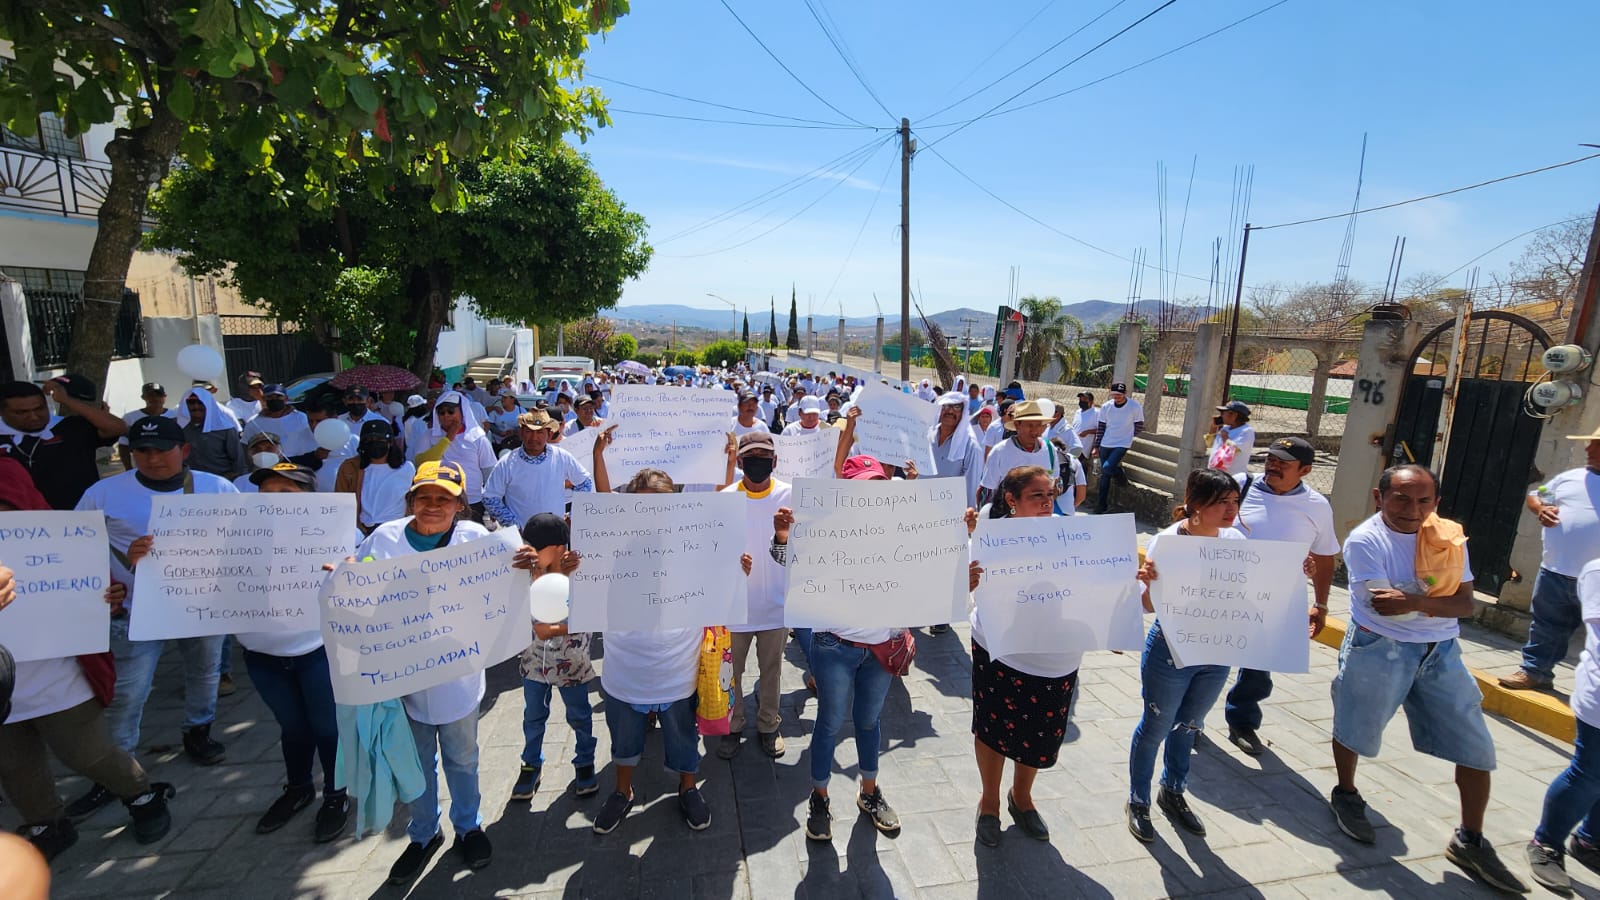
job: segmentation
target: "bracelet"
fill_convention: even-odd
[[[1314,608],[1325,612],[1329,610],[1328,604],[1324,603],[1318,603],[1314,604]]]

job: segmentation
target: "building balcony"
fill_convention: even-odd
[[[63,217],[73,219],[95,219],[104,200],[111,173],[109,164],[63,156],[48,155],[8,146],[0,146],[0,214],[10,211]]]

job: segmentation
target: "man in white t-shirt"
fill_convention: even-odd
[[[1219,415],[1214,419],[1208,434],[1211,440],[1210,458],[1215,461],[1226,455],[1227,459],[1225,466],[1213,463],[1213,467],[1221,469],[1231,475],[1242,475],[1249,471],[1249,459],[1254,450],[1256,435],[1254,430],[1248,423],[1251,413],[1250,408],[1241,401],[1233,400],[1217,408]]]
[[[774,398],[774,390],[771,384],[762,386],[761,397],[758,403],[757,414],[762,423],[770,427],[776,419],[779,407]]]
[[[166,403],[167,395],[164,387],[160,383],[150,382],[142,385],[141,396],[144,402],[144,406],[129,412],[123,416],[124,422],[130,426],[136,421],[147,416],[165,416],[176,418],[176,410],[167,408]],[[118,439],[118,454],[124,470],[130,470],[133,466],[126,433]]]
[[[1110,399],[1100,408],[1097,426],[1096,443],[1101,463],[1098,480],[1096,514],[1106,514],[1109,510],[1110,487],[1113,478],[1125,484],[1128,479],[1120,464],[1136,436],[1143,431],[1144,417],[1141,404],[1127,396],[1126,383],[1116,382],[1111,385],[1109,392]]]
[[[1445,850],[1445,857],[1498,889],[1516,893],[1527,891],[1521,880],[1505,867],[1481,833],[1490,795],[1490,773],[1496,766],[1495,746],[1486,726],[1477,682],[1462,661],[1458,645],[1459,619],[1473,614],[1473,579],[1464,535],[1458,524],[1437,517],[1438,485],[1435,474],[1419,465],[1403,465],[1384,471],[1374,492],[1379,512],[1352,529],[1343,548],[1351,591],[1351,622],[1340,652],[1339,668],[1331,689],[1334,712],[1333,753],[1338,779],[1329,801],[1340,830],[1357,841],[1374,844],[1376,837],[1354,779],[1360,756],[1376,757],[1386,725],[1404,704],[1414,750],[1454,763],[1462,818]]]
[[[284,385],[274,383],[263,387],[262,410],[257,417],[244,423],[247,431],[252,424],[259,430],[271,432],[279,437],[283,453],[286,458],[310,453],[318,449],[308,415],[290,405]]]
[[[1095,453],[1099,419],[1099,413],[1094,401],[1094,394],[1086,391],[1077,395],[1078,410],[1072,416],[1071,427],[1079,437],[1084,451],[1083,461],[1086,463]]]
[[[1050,422],[1036,400],[1016,402],[1010,409],[1011,420],[1016,430],[1016,434],[994,447],[987,457],[979,487],[978,506],[982,505],[992,498],[1000,483],[1011,470],[1020,466],[1036,465],[1045,468],[1059,483],[1060,471],[1064,458],[1051,442],[1043,438]]]
[[[495,462],[483,486],[483,503],[488,514],[502,525],[519,529],[539,512],[566,516],[566,485],[570,483],[573,491],[593,491],[594,483],[590,473],[579,460],[566,450],[548,443],[561,426],[544,409],[522,413],[519,423],[520,446]]]
[[[1585,441],[1586,466],[1560,473],[1528,495],[1526,505],[1542,525],[1543,558],[1533,589],[1531,610],[1532,622],[1520,670],[1498,680],[1501,686],[1510,689],[1539,689],[1551,687],[1555,666],[1566,658],[1570,637],[1584,622],[1577,590],[1577,576],[1589,561],[1600,558],[1600,455],[1600,429],[1592,433],[1569,436],[1568,440]]]
[[[753,431],[738,438],[737,455],[743,478],[723,491],[742,493],[746,500],[746,552],[754,559],[748,581],[748,621],[729,625],[732,641],[732,713],[729,733],[719,738],[718,757],[731,760],[738,752],[745,722],[744,671],[751,646],[755,645],[759,673],[757,731],[762,750],[768,757],[779,758],[786,752],[783,737],[779,734],[782,656],[788,633],[783,614],[783,600],[786,583],[783,569],[768,553],[777,509],[789,506],[792,486],[773,477],[776,461],[775,443],[770,431]]]
[[[1241,486],[1241,501],[1236,526],[1251,540],[1303,542],[1309,545],[1314,603],[1309,615],[1309,637],[1314,639],[1325,625],[1330,587],[1340,547],[1328,498],[1303,482],[1314,466],[1315,454],[1312,444],[1297,436],[1275,439],[1268,448],[1264,476],[1235,475]],[[1227,696],[1225,709],[1229,741],[1248,755],[1259,756],[1264,749],[1257,735],[1262,719],[1261,702],[1272,694],[1272,680],[1269,672],[1241,668],[1236,683]]]
[[[783,429],[782,434],[786,435],[805,434],[815,433],[821,426],[821,416],[824,408],[822,401],[817,398],[808,396],[799,401],[796,405],[798,409],[798,421],[791,422]]]
[[[739,394],[737,405],[737,417],[733,422],[731,430],[735,437],[758,431],[765,431],[770,433],[770,429],[760,418],[760,402],[754,393],[749,391],[744,391]]]
[[[238,422],[242,425],[261,412],[264,383],[258,373],[248,372],[240,376],[237,382],[238,394],[227,402],[226,408],[233,413]]]

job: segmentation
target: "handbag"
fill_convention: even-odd
[[[732,677],[731,636],[726,627],[712,626],[704,629],[698,662],[696,715],[698,730],[702,736],[727,736],[731,730],[731,691]]]
[[[899,633],[885,641],[869,645],[869,649],[882,667],[893,676],[902,677],[909,673],[916,654],[916,641],[910,629],[902,629]]]

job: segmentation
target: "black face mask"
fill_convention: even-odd
[[[1092,402],[1085,400],[1080,400],[1078,406],[1079,404],[1080,409],[1086,410],[1092,407]]]
[[[287,408],[288,404],[286,400],[281,398],[268,398],[264,400],[264,408],[269,411],[274,412],[280,412]]]
[[[751,456],[740,460],[740,465],[744,472],[746,479],[752,483],[759,484],[769,479],[775,467],[775,459]]]
[[[351,404],[346,407],[348,415],[353,419],[362,417],[368,412],[367,407],[363,404]]]
[[[370,459],[378,459],[386,456],[389,451],[389,445],[387,441],[374,441],[362,444],[362,449],[363,455]]]

